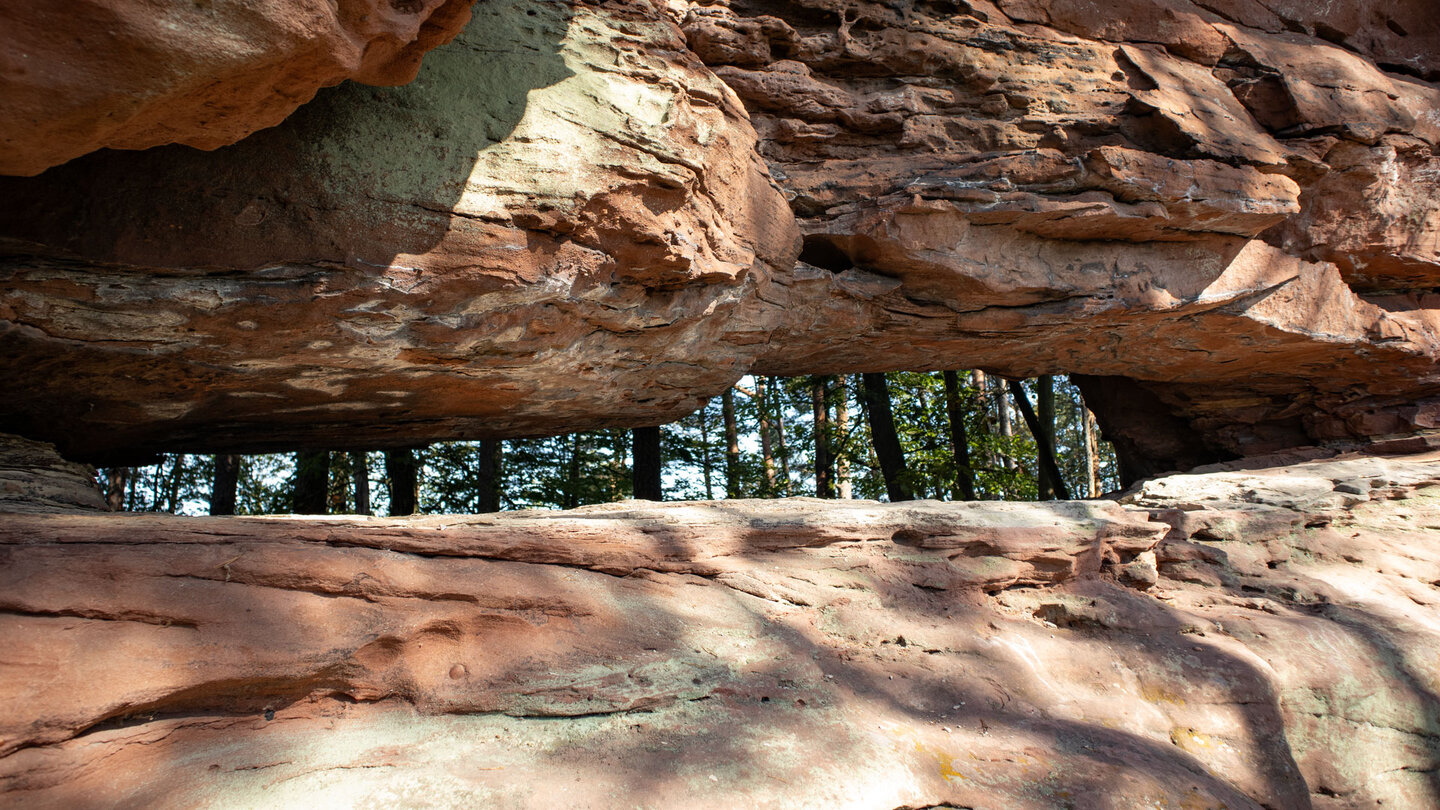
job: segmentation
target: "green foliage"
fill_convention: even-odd
[[[825,390],[825,441],[831,456],[836,489],[858,498],[885,499],[887,490],[874,453],[859,374],[827,377],[743,378],[733,391],[737,440],[736,478],[742,498],[817,494],[817,455],[814,395]],[[631,494],[631,431],[614,429],[505,441],[498,471],[502,509],[563,508],[622,500]],[[1003,380],[959,373],[959,394],[977,498],[1029,500],[1037,498],[1037,444],[1011,402]],[[897,372],[886,375],[893,413],[906,464],[903,481],[916,498],[959,499],[960,466],[952,446],[943,375],[937,372]],[[662,429],[663,480],[667,499],[726,498],[727,452],[721,398],[717,397],[700,410]],[[214,465],[212,456],[171,454],[153,466],[123,470],[122,503],[127,510],[206,514]],[[420,512],[467,513],[480,510],[481,471],[480,442],[444,442],[416,452],[420,470]],[[237,514],[267,514],[293,511],[293,454],[242,456],[236,504]],[[1063,378],[1055,378],[1057,458],[1072,497],[1088,494],[1083,404],[1077,389]],[[356,510],[353,461],[348,452],[331,453],[328,507],[333,514]],[[387,513],[388,489],[382,453],[366,454],[371,513]],[[1109,443],[1098,442],[1098,475],[1102,490],[1118,488],[1117,466]],[[1011,428],[1008,435],[1001,427],[1008,415]],[[1024,384],[1033,401],[1033,380]]]

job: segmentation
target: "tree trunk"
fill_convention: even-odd
[[[173,461],[166,489],[166,504],[165,511],[174,514],[178,512],[180,496],[181,480],[185,459],[185,454],[176,454],[172,456]]]
[[[846,377],[840,377],[839,396],[836,402],[835,419],[835,435],[841,438],[842,446],[835,449],[834,457],[838,495],[839,499],[853,499],[853,484],[850,473],[849,456],[844,447],[849,428],[849,413],[848,409],[849,389]]]
[[[634,497],[638,499],[657,501],[663,500],[662,481],[661,437],[659,426],[634,428],[633,433],[633,464],[632,468]]]
[[[975,406],[978,414],[982,434],[988,438],[984,443],[986,449],[983,461],[985,469],[993,470],[999,467],[999,457],[994,448],[994,442],[987,440],[995,426],[995,422],[990,411],[991,396],[989,390],[989,384],[986,373],[978,369],[971,372],[971,382],[976,394]]]
[[[223,454],[214,456],[213,462],[214,470],[209,508],[209,515],[235,515],[240,464],[240,455]]]
[[[293,509],[296,514],[325,514],[327,503],[326,497],[329,473],[329,451],[302,451],[296,454],[296,467],[293,483]]]
[[[903,452],[896,433],[888,388],[884,374],[867,373],[862,375],[865,394],[866,407],[874,449],[881,468],[888,496],[891,502],[905,501],[914,499],[904,483],[905,464]]]
[[[965,423],[965,412],[961,400],[958,374],[954,371],[943,371],[942,375],[945,389],[945,401],[950,430],[951,447],[956,470],[955,484],[953,497],[959,500],[975,501],[974,475],[971,465],[969,449],[969,441]]]
[[[353,484],[355,513],[362,515],[371,515],[368,457],[365,451],[350,452],[350,461]]]
[[[130,468],[122,467],[111,467],[106,470],[106,503],[109,510],[115,512],[124,510],[126,503],[125,493],[126,489],[126,479],[130,477]]]
[[[1081,403],[1081,417],[1083,432],[1087,497],[1092,498],[1099,498],[1098,469],[1098,449],[1095,439],[1094,418],[1092,413]]]
[[[563,506],[568,509],[579,507],[579,495],[581,464],[580,459],[580,434],[576,432],[570,434],[570,455],[568,461],[566,478],[567,482],[563,499]]]
[[[1037,404],[1037,415],[1040,432],[1034,435],[1038,447],[1043,446],[1044,452],[1055,459],[1055,411],[1053,377],[1044,374],[1036,380]],[[1057,477],[1051,475],[1047,465],[1041,464],[1038,485],[1040,500],[1053,500],[1058,489],[1063,489],[1063,482]]]
[[[1004,383],[1000,383],[1000,395],[995,397],[999,431],[1003,441],[999,454],[999,460],[1004,469],[1009,470],[1014,468],[1014,461],[1010,454],[1010,442],[1014,434],[1013,424],[1007,399],[1003,394]]]
[[[327,492],[328,510],[330,514],[350,514],[349,503],[349,481],[351,474],[349,453],[337,453],[330,456],[329,462],[330,468],[327,472]],[[333,477],[346,483],[339,486],[332,486],[329,478]]]
[[[811,387],[812,403],[813,429],[815,444],[815,464],[816,496],[820,498],[834,498],[832,465],[829,438],[828,378],[818,375],[813,378]]]
[[[784,413],[783,386],[776,377],[771,377],[771,395],[775,402],[774,421],[776,442],[775,446],[779,463],[779,473],[781,492],[783,496],[791,495],[791,482],[788,450],[785,432]]]
[[[1023,387],[1020,382],[1012,380],[1008,382],[1009,389],[1017,407],[1032,433],[1037,438],[1036,442],[1042,473],[1049,475],[1054,483],[1054,492],[1060,499],[1069,499],[1069,493],[1065,486],[1052,451],[1038,438],[1043,431],[1039,421],[1029,402]]]
[[[708,437],[709,427],[707,412],[709,405],[708,401],[699,411],[699,425],[701,433],[702,469],[706,500],[714,500],[712,485],[712,455]]]
[[[759,429],[761,442],[764,479],[764,497],[774,497],[777,493],[775,467],[772,440],[768,387],[763,377],[756,377],[757,395],[755,399],[759,416]]]
[[[734,400],[734,388],[729,388],[722,394],[722,416],[724,424],[726,451],[725,473],[726,477],[726,498],[740,498],[740,454],[737,423]]]
[[[405,516],[414,514],[417,508],[418,494],[418,466],[413,447],[399,450],[385,451],[384,456],[387,477],[389,481],[390,516]]]
[[[481,513],[500,512],[502,490],[503,456],[503,440],[495,439],[481,440],[479,449],[478,466],[478,508]]]

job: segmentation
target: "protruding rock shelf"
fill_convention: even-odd
[[[1356,456],[1162,478],[1117,502],[902,504],[808,500],[617,504],[563,512],[413,518],[193,518],[58,511],[0,515],[0,804],[32,807],[193,805],[455,807],[913,807],[1090,807],[1121,797],[1128,804],[1245,808],[1428,807],[1440,798],[1440,550],[1440,454],[1392,458]]]
[[[273,0],[197,0],[159,5],[141,0],[78,0],[61,4],[42,2],[7,3],[0,11],[0,93],[6,115],[0,118],[0,174],[31,175],[101,148],[136,150],[176,143],[210,150],[233,143],[253,132],[277,124],[321,89],[348,79],[382,87],[413,81],[424,53],[454,37],[468,20],[472,0]]]
[[[441,439],[521,436],[672,421],[746,374],[849,373],[898,369],[981,368],[1011,377],[1081,373],[1103,425],[1136,470],[1161,471],[1319,442],[1412,432],[1440,425],[1436,289],[1440,282],[1440,86],[1436,86],[1437,19],[1428,2],[1296,4],[1132,0],[1101,16],[1070,0],[890,4],[833,0],[741,0],[713,3],[491,1],[457,40],[430,53],[417,81],[403,88],[334,87],[278,126],[207,154],[175,146],[141,153],[95,153],[35,177],[0,180],[0,391],[0,425],[87,461],[129,461],[156,450],[237,451],[403,447]]]

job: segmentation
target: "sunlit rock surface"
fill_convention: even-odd
[[[1440,89],[1436,83],[1437,18],[1423,1],[1376,5],[1132,0],[1101,16],[1070,0],[889,4],[827,0],[577,4],[512,1],[485,3],[461,39],[431,53],[413,85],[386,91],[349,85],[325,92],[280,126],[206,155],[179,148],[93,155],[33,178],[1,180],[0,386],[0,424],[86,460],[124,460],[152,450],[228,451],[406,446],[448,438],[513,437],[675,420],[746,373],[795,374],[977,367],[1008,376],[1074,372],[1133,477],[1319,442],[1408,433],[1438,424],[1436,286],[1440,281]]]
[[[878,504],[804,499],[657,504],[632,502],[561,512],[411,518],[192,518],[60,511],[0,514],[0,803],[29,807],[193,805],[451,807],[1015,807],[1179,806],[1249,808],[1433,807],[1440,799],[1440,551],[1440,454],[1385,458],[1311,451],[1312,461],[1153,479],[1120,502]]]
[[[387,90],[348,85],[328,91],[289,120],[229,148],[206,153],[175,147],[136,154],[98,154],[8,187],[27,200],[0,210],[16,255],[4,263],[2,378],[30,377],[0,404],[0,416],[18,432],[47,437],[82,458],[158,445],[286,449],[305,444],[392,446],[488,431],[512,436],[642,417],[657,422],[680,417],[742,374],[765,338],[732,314],[768,275],[790,267],[800,247],[794,221],[763,169],[744,110],[729,90],[689,53],[675,23],[649,3],[589,4],[486,2],[458,40],[430,54],[414,84]]]
[[[1129,401],[1142,398],[1186,423],[1187,437],[1166,438],[1109,408],[1096,408],[1108,433],[1150,456],[1152,470],[1184,468],[1208,456],[1251,454],[1314,441],[1428,428],[1436,392],[1435,285],[1440,278],[1440,120],[1435,58],[1440,26],[1427,3],[1361,4],[1242,3],[1128,2],[1105,7],[1065,0],[892,4],[822,0],[739,0],[724,4],[689,4],[684,25],[691,46],[747,102],[773,174],[782,181],[807,240],[787,305],[803,313],[759,367],[780,373],[975,365],[1019,377],[1061,371],[1113,378]],[[843,324],[849,340],[827,334],[826,324]],[[1193,451],[1167,455],[1164,444],[1185,444]]]
[[[0,8],[0,92],[5,114],[0,117],[0,174],[31,175],[97,149],[143,149],[177,142],[211,150],[278,123],[323,88],[350,79],[374,85],[402,84],[413,79],[423,53],[453,37],[466,22],[472,0],[204,0],[158,4],[136,0],[70,0],[64,3],[18,0]]]

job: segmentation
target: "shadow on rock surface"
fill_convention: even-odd
[[[1137,593],[1104,574],[1038,587],[950,587],[935,578],[935,567],[990,531],[989,549],[1048,549],[1041,505],[827,504],[804,500],[774,504],[624,504],[561,513],[356,520],[10,515],[2,524],[4,618],[11,752],[0,761],[0,790],[28,806],[72,806],[98,796],[134,807],[218,790],[229,800],[293,807],[321,802],[539,807],[680,806],[892,807],[965,806],[1124,808],[1148,801],[1231,807],[1349,807],[1378,798],[1434,803],[1435,695],[1417,661],[1438,644],[1420,612],[1387,617],[1330,586],[1330,608],[1315,609],[1321,574],[1369,571],[1340,565],[1334,549],[1364,548],[1377,555],[1425,554],[1420,537],[1320,538],[1304,529],[1209,543],[1211,557],[1232,561],[1212,577],[1163,563],[1158,594]],[[1287,543],[1310,572],[1269,565]],[[1433,553],[1411,571],[1440,581]],[[896,543],[892,515],[904,514],[911,531]],[[1081,521],[1057,504],[1051,521]],[[1332,678],[1338,660],[1356,679]]]

